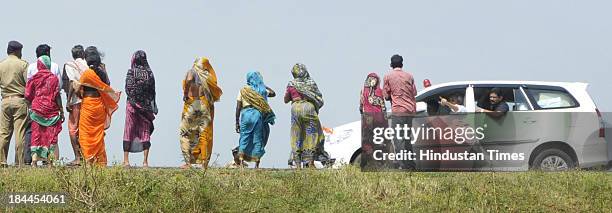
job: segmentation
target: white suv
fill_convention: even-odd
[[[504,165],[510,168],[525,170],[532,168],[536,168],[548,170],[563,170],[576,167],[587,168],[608,165],[612,156],[612,149],[605,139],[605,133],[604,122],[601,114],[586,90],[588,84],[582,83],[515,81],[466,81],[445,83],[431,86],[419,92],[416,98],[417,102],[417,116],[429,116],[437,114],[441,109],[438,103],[439,97],[447,97],[458,94],[464,97],[464,105],[468,112],[474,112],[488,102],[488,93],[493,88],[499,88],[510,110],[501,122],[487,122],[488,131],[496,133],[494,137],[486,138],[480,142],[486,147],[504,147],[511,150],[520,150],[525,152],[525,161],[517,162],[521,165]],[[349,164],[358,164],[361,159],[361,125],[360,120],[334,128],[332,133],[326,135],[325,149],[335,161],[334,167]],[[468,125],[475,125],[479,123],[477,116],[466,116]]]

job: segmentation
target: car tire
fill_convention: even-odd
[[[536,156],[531,166],[532,169],[547,171],[563,171],[572,169],[576,167],[574,160],[565,152],[559,149],[555,148],[551,148],[542,151]]]
[[[351,163],[351,165],[353,165],[358,167],[362,166],[360,165],[361,163],[361,153],[358,153]]]

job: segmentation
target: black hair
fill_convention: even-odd
[[[50,56],[51,47],[49,45],[45,44],[40,44],[36,49],[36,56],[37,58],[42,56],[45,55]]]
[[[97,51],[97,47],[94,46],[90,46],[88,47],[84,50],[85,54],[85,57],[87,57],[92,54],[96,54],[96,55],[100,56],[98,50]]]
[[[499,88],[492,88],[489,92],[488,94],[490,95],[490,94],[494,93],[499,97],[503,97],[502,92],[501,94],[501,89]]]
[[[102,66],[101,56],[100,55],[96,47],[94,46],[90,46],[85,49],[85,59],[89,67],[90,68],[96,73],[101,80],[107,84],[110,84],[107,73],[106,72]]]
[[[463,105],[464,103],[464,95],[461,94],[461,93],[457,93],[455,94],[450,98],[456,102],[456,104]]]
[[[75,45],[71,50],[72,55],[73,59],[81,58],[84,59],[86,58],[84,49],[82,45]]]
[[[101,60],[100,56],[96,53],[90,53],[89,55],[88,53],[85,59],[89,67],[95,71],[97,71],[101,70]]]
[[[392,68],[402,68],[403,66],[403,57],[397,54],[396,54],[391,57],[391,64],[390,64]]]

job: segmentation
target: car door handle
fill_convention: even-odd
[[[524,120],[523,123],[527,124],[531,124],[536,123],[536,120]]]

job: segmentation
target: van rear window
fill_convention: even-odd
[[[576,101],[568,92],[560,90],[536,89],[528,89],[527,93],[531,96],[532,104],[536,105],[538,109],[545,109],[566,108],[571,108],[579,106]]]

